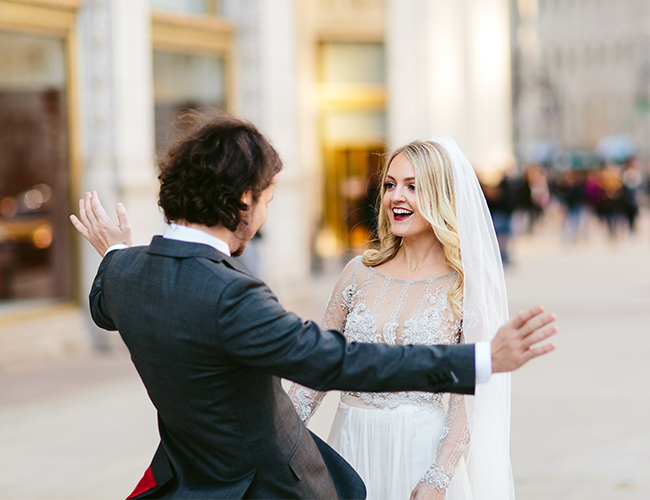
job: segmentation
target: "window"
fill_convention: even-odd
[[[170,139],[174,136],[174,120],[179,114],[187,110],[205,107],[210,107],[224,109],[226,104],[225,95],[225,72],[223,59],[217,56],[202,54],[177,53],[160,51],[153,51],[155,118],[156,148],[160,149]]]
[[[150,0],[151,9],[199,15],[215,15],[218,11],[218,2],[215,0]]]
[[[153,11],[152,16],[153,75],[155,110],[155,123],[156,145],[159,150],[175,135],[174,121],[179,114],[188,110],[207,107],[225,109],[230,109],[232,68],[232,38],[233,26],[225,20],[214,15],[204,16],[194,16],[180,15],[171,12]],[[217,7],[215,2],[197,2],[163,1],[155,0],[153,5],[174,4],[179,12],[182,3],[188,11],[190,4],[198,11],[198,5]],[[201,7],[203,13],[210,13],[210,9]]]
[[[70,209],[70,191],[69,146],[66,43],[64,37],[44,36],[0,31],[0,164],[0,300],[47,298],[68,299],[72,297],[71,226],[68,219]]]
[[[338,42],[323,44],[322,49],[321,69],[320,82],[330,84],[385,84],[385,66],[384,45],[380,43],[346,43]]]

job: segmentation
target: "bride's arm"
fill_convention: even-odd
[[[328,302],[322,324],[322,328],[326,330],[330,329],[334,330],[343,331],[347,315],[352,299],[352,288],[358,264],[357,259],[353,259],[346,267],[341,274]],[[298,414],[306,425],[320,404],[326,392],[308,388],[294,382],[289,389],[288,393],[295,408]]]
[[[312,415],[317,409],[326,393],[327,392],[314,390],[293,382],[288,392],[290,398],[296,411],[303,422],[307,425]]]
[[[426,486],[430,489],[435,489],[444,494],[450,483],[459,460],[470,441],[470,435],[465,406],[464,395],[451,394],[450,399],[448,416],[442,433],[439,452],[435,461],[420,480],[418,486]]]
[[[452,479],[457,465],[463,453],[470,441],[470,434],[465,403],[465,396],[457,394],[450,394],[448,414],[440,440],[438,454],[434,462],[422,477],[414,492],[425,487],[431,490],[436,490],[441,495],[425,495],[421,497],[436,498],[443,498]],[[461,343],[464,343],[464,337],[461,336]],[[412,495],[412,499],[417,497]]]

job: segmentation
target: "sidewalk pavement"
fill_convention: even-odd
[[[512,463],[519,500],[615,500],[619,499],[640,500],[650,498],[650,428],[646,420],[650,414],[650,361],[650,236],[645,233],[618,243],[609,243],[596,228],[596,237],[571,247],[562,244],[552,231],[542,227],[536,236],[521,238],[514,247],[514,264],[506,273],[512,313],[539,302],[557,313],[561,333],[555,338],[559,350],[517,371],[512,378]],[[111,355],[89,355],[0,375],[0,499],[107,499],[127,497],[148,465],[157,445],[156,415],[125,350],[121,349]],[[287,307],[307,318],[318,320],[337,275],[329,272],[313,281],[311,296]],[[335,394],[329,394],[310,425],[319,434],[326,437],[337,403]]]

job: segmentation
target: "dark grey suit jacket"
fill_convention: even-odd
[[[285,311],[266,285],[249,274],[237,261],[208,246],[155,237],[149,246],[110,252],[101,263],[90,294],[91,315],[98,326],[110,330],[119,330],[158,414],[161,443],[150,468],[154,478],[141,498],[363,498],[364,488],[351,468],[324,443],[315,441],[300,420],[279,381],[282,377],[319,390],[388,391],[407,390],[474,393],[474,346],[392,346],[377,344],[348,344],[341,332],[321,330],[316,324]]]

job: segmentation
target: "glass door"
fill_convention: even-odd
[[[0,305],[20,299],[70,299],[72,295],[72,269],[71,226],[68,219],[70,208],[69,127],[68,129],[66,43],[64,38],[31,35],[0,31]]]
[[[384,45],[377,42],[325,42],[320,45],[319,70],[320,130],[323,159],[324,178],[323,217],[316,244],[316,252],[321,257],[328,257],[360,251],[372,244],[376,229],[376,204],[378,192],[378,174],[384,152],[387,126],[386,108]]]

